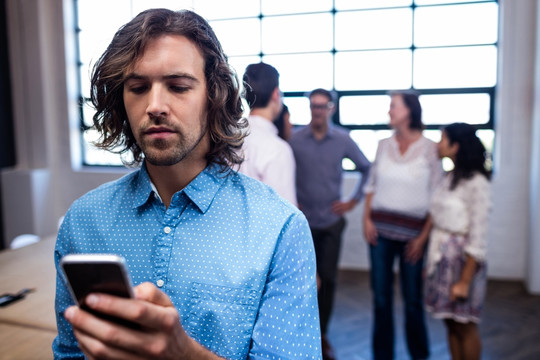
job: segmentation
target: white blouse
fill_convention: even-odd
[[[441,258],[441,245],[449,239],[451,235],[463,236],[465,240],[464,252],[473,257],[478,261],[484,261],[487,248],[487,229],[489,212],[491,208],[490,189],[490,183],[481,173],[475,173],[471,179],[462,179],[452,191],[450,187],[452,175],[447,176],[439,188],[435,191],[431,205],[430,212],[433,222],[428,253],[427,269],[429,275]]]
[[[378,147],[375,161],[372,166],[369,178],[364,190],[365,194],[373,193],[371,208],[377,210],[395,212],[419,218],[425,217],[428,212],[432,193],[443,177],[442,165],[437,153],[437,147],[435,143],[423,136],[409,146],[405,153],[401,154],[396,137],[394,135],[389,138],[380,141]]]

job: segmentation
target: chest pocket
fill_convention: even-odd
[[[190,309],[184,325],[189,334],[205,347],[217,354],[232,359],[245,359],[249,350],[251,335],[258,306],[257,291],[243,288],[233,288],[224,286],[200,283],[193,283],[191,287]]]

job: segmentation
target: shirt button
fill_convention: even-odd
[[[161,288],[162,286],[163,288],[164,282],[164,281],[160,279],[161,280],[158,280],[156,284],[157,284],[157,286]]]
[[[164,232],[167,234],[169,234],[171,232],[171,228],[167,226],[164,228]]]

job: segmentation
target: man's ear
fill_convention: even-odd
[[[277,86],[273,91],[271,96],[272,100],[276,101],[277,102],[281,102],[281,92]]]
[[[336,107],[334,102],[332,101],[328,103],[332,105],[330,105],[329,117],[332,117],[334,114],[336,110]]]
[[[282,100],[281,92],[277,86],[273,91],[270,99],[269,104],[272,108],[274,113],[272,116],[277,117],[279,114],[281,110],[281,106]]]

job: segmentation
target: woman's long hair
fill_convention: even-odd
[[[451,146],[456,143],[460,146],[455,157],[453,175],[450,189],[453,189],[456,187],[460,180],[471,178],[475,172],[479,172],[488,179],[490,179],[491,174],[486,167],[487,154],[484,146],[476,134],[476,128],[471,125],[464,123],[454,123],[446,126],[442,129],[448,138]]]

